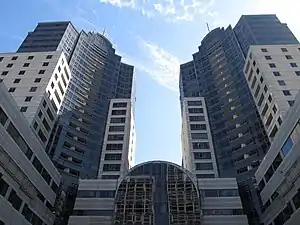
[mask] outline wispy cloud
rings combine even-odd
[[[158,45],[154,43],[149,42],[139,37],[138,38],[138,44],[140,52],[139,57],[135,57],[122,53],[120,53],[123,57],[125,63],[128,63],[134,65],[138,71],[146,73],[148,75],[158,83],[174,91],[178,91],[179,73],[179,69],[180,63],[179,59]]]
[[[174,22],[181,21],[189,21],[194,20],[197,16],[210,13],[210,8],[214,5],[214,0],[151,0],[107,0],[97,0],[103,3],[109,4],[121,8],[129,8],[133,10],[140,11],[142,15],[149,17],[158,16],[162,17],[168,21]]]

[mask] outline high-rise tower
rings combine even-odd
[[[262,44],[294,44],[298,42],[286,25],[281,23],[275,15],[252,15],[248,16],[242,16],[240,20],[233,30],[231,26],[225,29],[223,28],[217,28],[209,33],[202,41],[198,51],[193,54],[193,60],[180,66],[180,98],[183,111],[183,101],[185,97],[195,97],[200,96],[205,98],[212,136],[220,177],[237,177],[244,208],[248,216],[250,224],[259,224],[257,215],[260,211],[261,205],[255,189],[254,178],[254,174],[269,147],[269,141],[247,83],[243,73],[243,69],[245,62],[245,57],[251,44],[259,45]],[[264,31],[272,29],[272,35]]]
[[[127,101],[134,110],[135,93],[134,84],[134,67],[121,62],[121,56],[116,54],[112,44],[106,37],[98,33],[81,31],[79,33],[70,22],[49,22],[45,23],[39,23],[33,32],[30,32],[18,50],[20,52],[26,52],[31,51],[38,52],[48,50],[61,50],[66,54],[72,76],[70,83],[60,110],[59,116],[46,150],[54,163],[61,173],[65,190],[72,195],[76,192],[77,184],[79,178],[97,178],[105,132],[110,103],[112,99],[123,99],[126,103]],[[109,177],[115,179],[117,177]]]

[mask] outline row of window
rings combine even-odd
[[[121,167],[121,164],[104,164],[103,167],[103,171],[109,172],[114,171],[120,171]]]
[[[209,149],[210,147],[209,143],[207,142],[194,142],[192,143],[193,149]]]
[[[6,130],[7,132],[27,158],[30,162],[33,156],[34,158],[32,164],[41,175],[46,182],[50,185],[51,181],[51,177],[47,171],[36,157],[34,156],[32,151],[28,145],[19,132],[11,122],[10,122]],[[8,117],[1,107],[0,108],[0,122],[3,126],[4,125],[8,119]],[[53,180],[51,187],[54,192],[56,192],[58,188],[58,186]]]
[[[202,212],[203,215],[243,215],[244,213],[242,209],[203,209]]]
[[[261,48],[261,52],[268,52],[268,49],[264,48]],[[284,52],[288,52],[288,49],[286,48],[281,48],[281,51]],[[300,48],[297,49],[300,51]]]
[[[188,111],[190,114],[194,114],[203,113],[203,108],[189,108]]]
[[[213,170],[213,164],[211,163],[195,163],[196,170]]]
[[[27,203],[25,203],[23,207],[22,214],[25,218],[28,221],[32,223],[30,224],[42,225],[43,223],[41,219],[28,207]],[[17,211],[19,211],[21,207],[23,201],[22,200],[18,195],[15,190],[11,187],[11,190],[7,199]],[[5,198],[7,194],[9,187],[8,183],[2,178],[0,178],[0,194]],[[2,173],[0,176],[1,177],[2,177]]]
[[[202,106],[202,101],[198,100],[196,101],[190,101],[186,102],[188,103],[188,106]]]
[[[18,59],[18,56],[14,56],[10,59],[14,61]],[[34,56],[29,56],[28,55],[27,60],[31,60],[34,59]],[[47,54],[46,59],[52,59],[53,55],[48,55]],[[2,62],[4,58],[5,57],[0,57],[0,62]]]
[[[258,187],[260,192],[262,191],[262,190],[271,178],[284,159],[292,149],[293,147],[300,138],[300,122],[298,122],[292,131],[283,145],[280,151],[277,155],[268,169],[265,175],[264,174],[264,179],[261,180]]]
[[[1,75],[4,76],[8,75],[9,71],[2,71]],[[18,75],[25,75],[26,71],[22,70],[20,71],[19,71]],[[45,71],[47,70],[39,70],[38,74],[45,74]]]
[[[290,55],[285,55],[285,58],[289,60],[293,59],[294,58]],[[266,55],[265,58],[267,60],[272,60],[272,57],[268,55]]]
[[[118,103],[113,103],[113,108],[126,108],[127,107],[127,103],[125,102],[116,102]]]
[[[73,213],[73,215],[80,216],[113,216],[114,211],[112,210],[74,210]]]
[[[201,190],[201,195],[204,197],[230,197],[239,196],[239,193],[237,189],[203,189],[205,190]]]
[[[82,198],[114,198],[115,196],[115,190],[79,190],[77,196],[77,197]]]

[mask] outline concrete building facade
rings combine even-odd
[[[299,223],[300,219],[300,181],[299,177],[300,169],[300,118],[300,95],[298,94],[293,105],[286,114],[282,124],[269,150],[257,171],[255,175],[258,185],[258,190],[261,196],[264,207],[264,212],[261,217],[261,222],[270,225],[295,225]]]
[[[297,44],[299,43],[286,24],[280,22],[276,15],[243,15],[233,29],[230,25],[226,28],[217,28],[208,33],[202,40],[197,52],[193,54],[192,60],[180,66],[180,83],[179,87],[180,91],[181,109],[183,108],[183,99],[187,97],[204,97],[206,102],[207,110],[215,153],[220,177],[236,177],[241,195],[242,202],[250,224],[259,224],[259,216],[261,207],[261,203],[256,191],[254,174],[269,147],[270,143],[257,109],[243,72],[246,57],[250,45],[260,45]]]
[[[278,131],[281,124],[284,119],[287,112],[294,103],[297,94],[300,88],[300,44],[296,45],[268,45],[250,46],[244,69],[244,73],[253,97],[269,138],[271,142]]]
[[[70,21],[62,21],[60,22],[45,22],[39,23],[33,31],[28,33],[28,34],[20,46],[17,52],[37,52],[58,51],[63,51],[68,61],[69,61],[72,54],[78,38],[79,37],[79,33]]]
[[[182,151],[183,167],[190,171],[198,178],[215,178],[219,177],[215,156],[213,144],[212,139],[205,101],[203,97],[189,97],[183,99],[182,103],[183,107],[182,114],[182,132],[181,136],[182,142]]]
[[[70,70],[66,59],[63,52],[55,51],[57,52],[14,53],[0,54],[0,81],[6,85],[8,91],[12,96],[20,109],[39,138],[44,148],[47,145],[59,111],[71,78]]]
[[[110,103],[109,111],[106,124],[106,130],[103,145],[100,164],[99,163],[98,179],[117,179],[126,172],[134,165],[135,147],[136,138],[134,122],[132,105],[130,99],[112,99]]]
[[[15,103],[14,99],[7,91],[6,85],[0,84],[0,176],[0,224],[11,225],[23,225],[36,224],[40,225],[45,224],[50,225],[54,224],[55,216],[53,212],[55,205],[57,194],[60,184],[61,176],[45,152],[43,147],[35,134],[29,124],[26,117],[20,111],[20,106]]]
[[[101,225],[122,224],[176,225],[189,224],[220,225],[220,224],[241,225],[248,225],[246,216],[243,214],[242,205],[239,196],[236,180],[231,178],[212,178],[198,179],[191,173],[178,165],[169,162],[159,161],[150,161],[135,166],[126,173],[118,180],[81,180],[74,209],[74,215],[70,217],[69,225],[89,224],[91,225],[96,223]]]

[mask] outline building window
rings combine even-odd
[[[284,144],[281,150],[284,156],[288,156],[287,155],[290,151],[294,145],[294,142],[291,137],[289,137]]]
[[[284,80],[278,80],[279,87],[280,86],[285,86],[286,84]]]
[[[39,129],[38,134],[38,135],[42,141],[44,143],[45,143],[47,139],[46,138],[46,137],[41,129]]]
[[[113,103],[113,108],[126,108],[127,107],[127,103],[125,102],[119,102],[117,103]]]
[[[257,68],[256,71],[257,74],[261,73],[260,72],[259,68]]]
[[[266,113],[269,108],[268,104],[265,104],[265,105],[262,111],[262,116],[265,116]]]
[[[254,67],[256,65],[256,61],[254,59],[253,64]]]
[[[39,73],[37,74],[44,74],[45,72],[45,70],[39,70]]]
[[[50,64],[48,62],[44,62],[42,66],[48,66]]]
[[[272,60],[272,57],[270,56],[265,56],[265,59],[268,60]]]
[[[65,66],[64,69],[66,76],[68,80],[70,79],[69,74]]]
[[[0,57],[0,62],[2,62],[4,58],[5,57]]]
[[[193,140],[196,139],[203,139],[207,140],[208,138],[208,134],[206,133],[191,133],[191,136]]]
[[[9,88],[8,92],[15,92],[16,88]]]
[[[64,95],[64,91],[61,85],[60,80],[58,83],[58,86],[62,95]]]
[[[44,126],[47,131],[49,132],[51,128],[50,127],[48,123],[44,117],[42,124],[43,123]]]
[[[281,51],[284,52],[288,52],[287,48],[281,48]]]
[[[46,59],[52,59],[52,55],[48,55],[47,54]]]
[[[3,71],[1,75],[3,75],[4,76],[8,74],[8,71]]]
[[[213,170],[213,164],[211,163],[198,163],[194,164],[196,165],[196,170]]]
[[[38,116],[40,119],[43,115],[42,111],[40,110],[38,114]]]
[[[47,114],[51,121],[55,120],[54,119],[54,117],[49,108],[48,108],[46,112],[47,112]]]
[[[269,51],[265,48],[261,48],[261,51],[263,52],[267,52]]]
[[[211,159],[211,153],[209,152],[194,152],[194,159]]]
[[[13,60],[17,60],[18,58],[18,56],[14,56],[10,59]]]
[[[0,123],[4,126],[8,118],[8,117],[1,107],[0,108]]]
[[[25,63],[24,62],[23,67],[29,67],[30,63]]]
[[[126,115],[126,110],[112,110],[112,115]]]
[[[29,107],[21,107],[20,110],[20,112],[26,112],[28,108]]]
[[[14,83],[18,83],[22,80],[20,79],[16,79],[12,82]]]
[[[54,93],[58,102],[61,103],[61,100],[58,94],[57,90],[55,90]]]
[[[18,146],[26,156],[29,160],[30,160],[33,154],[32,150],[29,147],[23,138],[20,134],[19,132],[12,123],[10,123],[7,128],[7,132]]]
[[[300,191],[298,191],[294,196],[292,199],[292,200],[294,204],[296,209],[298,209],[300,206]]]
[[[13,66],[13,64],[7,64],[6,68],[7,67],[8,68],[12,68]]]
[[[55,80],[59,79],[58,78],[58,75],[56,73],[55,75]]]
[[[278,119],[279,120],[277,120],[279,125],[281,125],[282,124],[282,120],[280,116]]]
[[[290,55],[285,55],[286,59],[291,60],[289,59],[293,59],[294,58]]]
[[[37,88],[38,87],[31,87],[29,92],[36,92]]]
[[[9,196],[8,200],[17,211],[20,209],[22,202],[21,198],[19,197],[15,191],[16,190],[11,190],[10,196]]]
[[[262,84],[264,80],[263,77],[260,77],[260,81]]]
[[[36,78],[34,81],[34,83],[40,83],[41,79],[42,78]]]
[[[33,56],[27,56],[29,57],[26,59],[31,60],[35,57]]]
[[[108,140],[110,141],[121,140],[121,142],[124,138],[124,135],[122,134],[117,134],[115,135],[108,135]]]
[[[34,130],[36,130],[38,126],[37,122],[34,122],[33,126]]]
[[[272,68],[276,68],[276,65],[273,63],[269,63],[269,67]]]
[[[203,116],[189,116],[189,121],[193,122],[196,121],[205,121],[205,117]]]
[[[272,109],[275,114],[277,111],[277,107],[274,105]]]
[[[61,67],[59,65],[58,70],[60,73],[61,71]]]
[[[188,106],[202,106],[202,101],[188,101],[187,104],[188,102]]]
[[[105,160],[108,160],[110,161],[113,160],[111,161],[116,160],[121,160],[122,158],[122,154],[121,153],[118,153],[114,154],[105,154]]]
[[[275,76],[281,76],[280,72],[276,71],[274,71],[273,74]]]
[[[291,67],[298,67],[296,63],[290,63]]]
[[[8,190],[9,186],[1,177],[0,180],[0,193],[4,198]]]
[[[215,175],[213,174],[196,174],[196,178],[202,179],[207,178],[215,178]]]
[[[209,149],[210,147],[209,143],[207,142],[194,142],[193,144],[192,142],[193,149]]]
[[[197,113],[203,113],[203,108],[190,108],[189,107],[188,112],[192,114]]]
[[[26,71],[22,70],[21,72],[20,70],[18,74],[20,75],[24,75]]]
[[[25,98],[25,102],[30,102],[32,98],[32,96],[28,96]]]
[[[289,90],[284,90],[282,91],[284,95],[285,96],[290,96],[291,94]]]
[[[122,150],[123,148],[123,144],[107,144],[106,146],[106,150]]]
[[[267,128],[271,123],[273,119],[273,118],[272,114],[269,114],[269,116],[267,120],[265,125],[266,125]]]
[[[295,102],[296,101],[288,101],[289,106],[293,106]]]
[[[122,133],[125,129],[125,126],[110,126],[109,129],[110,132],[121,132],[122,130]]]
[[[267,92],[268,90],[268,88],[265,84],[264,89],[264,91]]]
[[[272,100],[272,96],[270,94],[268,97],[268,100],[271,104]]]
[[[119,164],[104,164],[103,167],[103,171],[120,171],[121,165]]]
[[[126,119],[125,117],[120,117],[116,118],[111,118],[110,123],[125,123]]]
[[[300,71],[295,71],[295,74],[298,76],[300,76]]]
[[[206,130],[206,124],[190,124],[190,129],[193,130]]]

